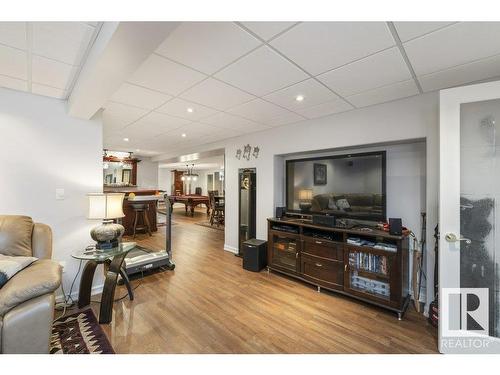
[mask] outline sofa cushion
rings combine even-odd
[[[27,267],[32,263],[38,259],[34,257],[12,256],[7,256],[0,254],[0,290],[7,282],[7,281],[20,271]]]
[[[4,315],[13,308],[22,303],[31,299],[45,294],[54,292],[60,285],[61,281],[61,266],[56,262],[50,260],[42,259],[35,262],[28,267],[18,273],[9,280],[0,291],[0,317]]]
[[[12,256],[32,256],[32,238],[33,222],[31,218],[27,216],[9,215],[0,215],[0,254]]]
[[[373,195],[371,194],[348,194],[346,198],[351,206],[360,206],[371,207],[373,204]]]

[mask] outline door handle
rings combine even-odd
[[[322,264],[320,263],[315,263],[315,266],[320,267],[322,267]]]
[[[453,233],[449,232],[451,233],[446,233],[445,238],[446,241],[452,243],[461,241],[465,241],[467,244],[471,244],[472,241],[470,239],[461,237],[454,233]]]

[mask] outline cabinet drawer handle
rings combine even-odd
[[[296,252],[296,259],[298,259],[299,254],[300,253]]]
[[[323,244],[323,242],[321,241],[315,241],[316,244]]]
[[[348,265],[346,263],[344,269],[346,272],[347,270]]]
[[[320,267],[322,267],[322,264],[320,263],[315,263],[315,266]]]

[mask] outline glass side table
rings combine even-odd
[[[87,261],[84,268],[80,282],[78,302],[78,307],[81,308],[90,305],[91,293],[93,279],[96,267],[100,264],[104,264],[105,270],[105,280],[101,300],[99,318],[99,324],[107,324],[111,322],[112,318],[112,310],[116,285],[119,274],[121,276],[127,289],[130,300],[134,299],[133,292],[126,272],[123,266],[123,262],[127,254],[132,250],[136,248],[136,242],[123,242],[116,248],[108,250],[98,250],[94,249],[79,251],[72,254],[73,258]]]

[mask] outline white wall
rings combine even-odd
[[[87,204],[86,193],[102,191],[102,124],[100,118],[90,121],[74,119],[67,115],[65,102],[58,100],[0,88],[0,159],[2,163],[0,190],[0,214],[17,214],[30,216],[36,221],[50,225],[53,232],[53,259],[66,262],[65,271],[63,276],[66,293],[80,263],[71,257],[72,252],[83,249],[93,242],[89,234],[90,229],[97,223],[86,219]],[[55,200],[55,188],[65,188],[65,200]],[[97,270],[94,285],[99,286],[102,282],[102,271]],[[79,280],[77,280],[73,292],[78,290]]]
[[[437,221],[438,167],[438,146],[439,102],[437,93],[430,93],[413,97],[338,114],[315,120],[311,120],[213,143],[202,147],[197,147],[196,152],[221,148],[226,149],[226,215],[225,250],[236,251],[238,244],[238,168],[257,168],[257,238],[267,239],[267,218],[274,216],[274,206],[284,206],[283,194],[282,161],[276,160],[278,155],[319,150],[342,149],[360,146],[382,144],[419,139],[426,139],[426,196],[428,257],[426,262],[427,266],[427,290],[432,290],[434,255],[432,254],[433,240],[432,233]],[[248,143],[252,146],[259,146],[260,152],[258,159],[252,157],[249,161],[235,158],[236,150]],[[397,205],[388,208],[388,214],[402,218]],[[432,299],[431,293],[427,293],[427,303]],[[186,154],[194,151],[186,149]]]
[[[166,168],[158,168],[158,188],[165,191],[170,195],[171,193],[171,185],[172,183],[171,170]]]
[[[137,186],[144,188],[154,188],[154,189],[158,188],[158,179],[159,177],[158,172],[159,168],[158,167],[158,163],[153,161],[149,158],[143,157],[138,157],[141,161],[137,165]]]

